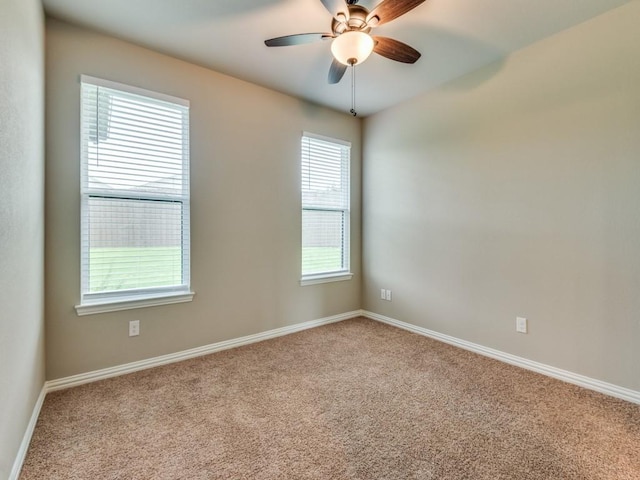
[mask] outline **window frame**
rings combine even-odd
[[[300,174],[299,178],[301,193],[301,246],[300,285],[305,286],[340,281],[350,280],[353,276],[351,269],[351,179],[351,142],[306,131],[303,131],[300,142]],[[302,191],[304,152],[304,145],[305,137],[311,141],[318,140],[340,147],[342,152],[341,161],[346,163],[340,167],[346,169],[346,205],[340,208],[321,206],[305,205]],[[303,270],[304,265],[302,264],[303,248],[304,223],[302,219],[305,211],[342,212],[343,218],[342,256],[344,266],[339,270],[309,273],[305,274]],[[344,149],[346,149],[346,158],[344,158]]]
[[[80,140],[81,146],[80,160],[81,178],[80,187],[81,207],[80,230],[81,237],[80,282],[81,286],[80,297],[80,304],[75,306],[78,316],[191,301],[194,295],[190,283],[190,195],[189,108],[190,102],[184,99],[124,84],[85,75],[80,75],[81,98],[80,107]],[[127,94],[137,95],[161,102],[173,104],[186,110],[184,114],[182,139],[184,146],[182,161],[182,169],[187,173],[182,175],[182,186],[180,195],[150,192],[133,188],[124,190],[91,188],[88,184],[88,174],[89,158],[87,142],[85,110],[84,85],[111,89]],[[181,235],[182,283],[177,285],[93,292],[89,292],[89,246],[87,240],[90,220],[89,203],[91,198],[120,201],[158,202],[181,204]]]

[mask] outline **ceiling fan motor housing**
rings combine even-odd
[[[332,26],[332,30],[334,34],[339,35],[347,31],[357,30],[369,33],[371,30],[367,23],[367,18],[369,11],[365,8],[354,3],[349,3],[349,16],[348,20],[341,21],[333,17]]]

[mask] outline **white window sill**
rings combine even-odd
[[[354,274],[350,272],[341,272],[339,273],[333,274],[311,275],[303,277],[300,281],[300,286],[305,286],[326,283],[342,281],[351,280]]]
[[[193,300],[194,292],[182,292],[169,294],[140,296],[136,297],[123,297],[117,298],[96,300],[75,306],[76,311],[78,316],[90,315],[95,314],[118,311],[171,304],[189,302]]]

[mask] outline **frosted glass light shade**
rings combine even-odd
[[[345,65],[349,65],[353,63],[359,64],[365,61],[369,56],[373,50],[374,46],[374,42],[371,36],[366,33],[359,31],[347,31],[334,39],[331,45],[331,50],[333,55],[337,61]],[[354,63],[349,61],[355,59]]]

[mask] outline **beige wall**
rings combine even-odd
[[[363,229],[364,308],[429,329],[640,391],[640,32],[640,1],[632,3],[515,53],[502,64],[490,66],[410,102],[366,119],[364,128]],[[527,316],[531,333],[524,335],[515,333],[515,316]],[[379,300],[380,288],[393,289],[393,302]]]
[[[44,29],[42,9],[39,0],[8,0],[0,2],[0,191],[2,195],[0,212],[0,478],[8,478],[39,394],[44,384],[43,260],[44,210],[43,196],[44,174]]]
[[[47,20],[47,96],[46,259],[47,379],[54,379],[152,357],[358,309],[361,305],[360,232],[361,122],[357,119],[108,37],[53,20]],[[79,317],[73,311],[80,295],[79,206],[79,74],[87,74],[185,98],[191,100],[192,285],[197,297],[190,303]],[[352,141],[352,265],[355,275],[352,281],[300,287],[300,241],[299,147],[302,130]],[[128,321],[141,319],[141,336],[128,338]]]

